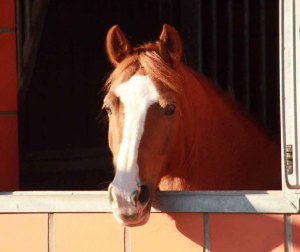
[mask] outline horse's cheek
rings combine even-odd
[[[164,134],[162,138],[163,140],[162,144],[162,148],[161,153],[163,154],[167,154],[170,148],[173,143],[171,142],[176,142],[173,140],[175,140],[178,133],[178,127],[176,117],[172,118],[170,118],[165,124],[165,129]]]
[[[109,128],[108,137],[109,147],[112,152],[115,158],[115,155],[116,157],[119,149],[119,146],[121,142],[122,134],[121,129],[118,128],[115,121],[115,118],[111,118],[109,124]]]
[[[113,154],[114,152],[115,154],[115,150],[114,150],[116,145],[115,143],[116,139],[115,137],[116,135],[114,131],[115,131],[114,123],[113,119],[110,119],[109,123],[108,138],[109,147]]]
[[[164,154],[167,152],[169,145],[170,140],[170,136],[169,132],[166,132],[166,135],[164,137],[162,147],[161,153]]]
[[[109,126],[108,137],[108,142],[110,150],[113,152],[113,135],[111,130]]]

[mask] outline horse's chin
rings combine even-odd
[[[120,223],[125,226],[130,227],[135,227],[140,226],[146,224],[149,218],[150,214],[150,212],[145,214],[139,218],[135,220],[124,220],[116,217],[119,223]]]
[[[140,226],[146,224],[149,219],[150,215],[151,204],[147,204],[147,205],[132,217],[129,217],[125,215],[122,215],[118,209],[114,209],[113,212],[114,215],[117,221],[121,224],[128,227],[133,227]]]

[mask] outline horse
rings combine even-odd
[[[280,148],[264,129],[231,99],[220,91],[204,76],[181,63],[182,49],[181,41],[177,31],[169,25],[165,24],[157,41],[132,47],[122,30],[116,25],[110,28],[106,37],[106,49],[108,57],[114,68],[104,85],[105,95],[103,106],[109,117],[108,136],[109,147],[112,153],[115,176],[108,189],[109,200],[115,217],[124,226],[138,226],[146,223],[149,217],[156,190],[273,190],[281,188],[280,156]]]

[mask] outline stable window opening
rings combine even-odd
[[[218,88],[234,97],[245,109],[271,132],[275,140],[282,145],[282,190],[275,192],[254,191],[248,192],[212,191],[200,192],[161,192],[158,209],[162,211],[247,212],[298,212],[296,189],[300,188],[300,176],[298,170],[298,134],[297,99],[299,91],[296,84],[300,79],[296,70],[299,59],[299,37],[296,32],[300,18],[295,14],[299,4],[294,1],[187,1],[137,1],[132,6],[120,1],[96,1],[89,3],[82,1],[60,1],[50,0],[39,6],[36,1],[26,1],[29,6],[17,0],[17,24],[19,103],[20,188],[21,191],[66,190],[105,190],[113,177],[113,171],[111,157],[107,142],[107,127],[103,124],[97,125],[96,118],[102,105],[102,99],[96,96],[112,68],[105,54],[104,41],[107,30],[117,22],[134,45],[157,38],[163,24],[167,23],[173,26],[179,31],[184,50],[182,61],[194,69],[201,72],[213,81]],[[41,205],[32,211],[44,210],[59,211],[109,211],[109,207],[104,203],[100,206],[96,204],[96,199],[107,197],[106,193],[96,192],[59,192],[46,194],[57,199],[56,205]],[[17,192],[8,207],[13,207],[14,201],[20,201],[22,195],[32,195],[33,200],[40,200],[41,192]],[[62,201],[70,198],[85,201],[91,200],[86,206],[65,206]],[[23,202],[25,211],[29,209],[28,203]],[[139,22],[145,29],[138,29]],[[30,47],[30,41],[38,48]],[[183,204],[174,203],[180,199]],[[141,20],[151,20],[151,22],[141,22]]]

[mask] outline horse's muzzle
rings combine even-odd
[[[144,185],[138,186],[137,190],[130,193],[121,191],[115,185],[111,184],[108,191],[109,195],[109,199],[112,209],[113,213],[117,220],[117,221],[126,226],[137,226],[146,223],[149,217],[151,204],[150,201],[150,191],[148,186]]]

